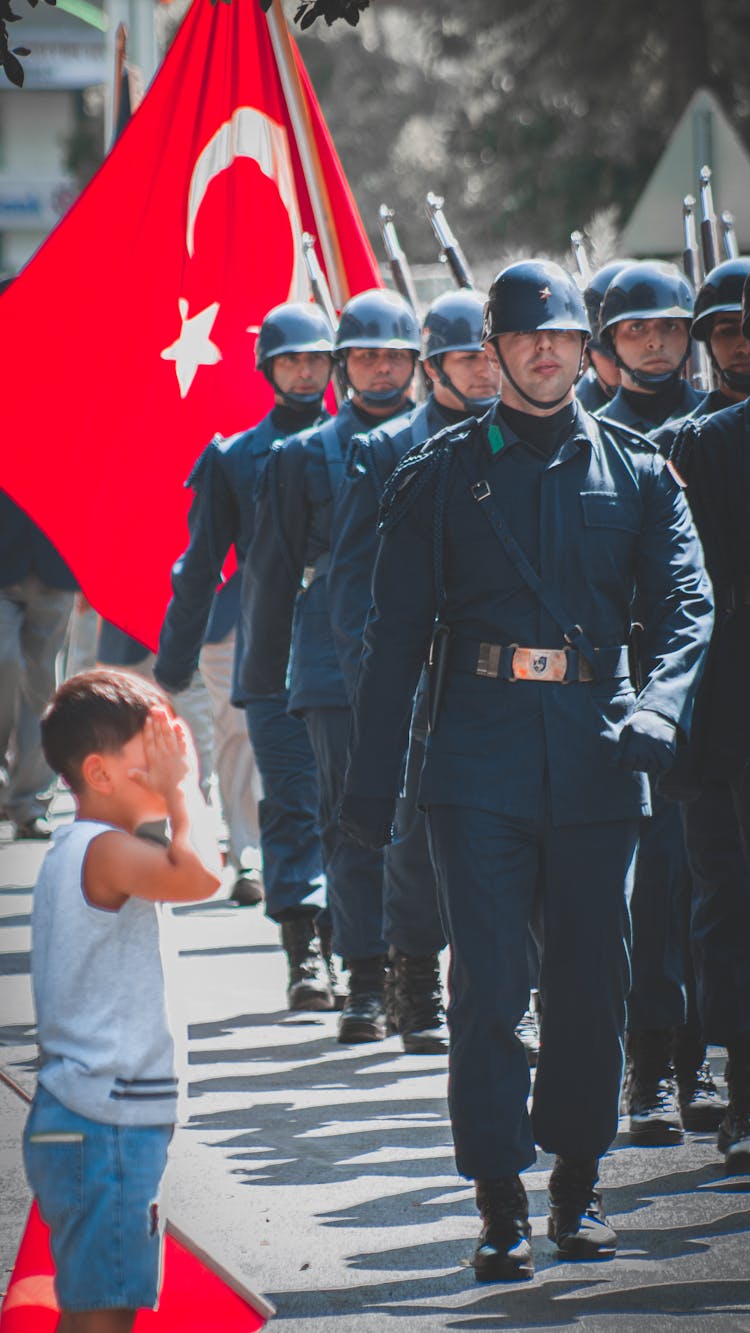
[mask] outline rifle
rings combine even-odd
[[[736,238],[734,217],[732,213],[728,211],[723,211],[720,216],[720,224],[722,236],[722,242],[726,259],[730,260],[739,257],[739,246]]]
[[[443,211],[444,199],[429,191],[426,197],[426,207],[427,215],[440,247],[440,260],[450,267],[453,278],[459,288],[474,289],[474,280],[463,252],[448,224]]]
[[[682,210],[683,216],[683,230],[684,244],[682,260],[684,273],[695,290],[699,287],[701,278],[700,257],[697,241],[694,211],[696,202],[694,196],[686,195],[683,200]]]
[[[408,261],[399,241],[394,222],[394,211],[385,204],[381,204],[379,210],[379,218],[381,233],[387,258],[394,284],[397,290],[417,314],[419,309],[416,289]]]
[[[695,290],[699,286],[701,278],[700,253],[698,248],[694,215],[695,199],[691,194],[683,198],[683,229],[684,245],[682,259],[684,273]],[[711,386],[711,370],[705,347],[701,342],[694,340],[687,366],[687,381],[699,392],[708,392]]]
[[[302,236],[303,258],[314,300],[327,316],[333,330],[335,331],[338,323],[336,311],[326,277],[319,263],[315,246],[315,238],[305,231]]]
[[[707,166],[702,166],[699,175],[700,186],[701,216],[700,231],[704,273],[706,274],[715,267],[718,261],[717,248],[716,225],[711,182],[711,169]]]
[[[572,249],[579,277],[580,277],[582,286],[586,286],[590,280],[591,274],[591,269],[586,252],[582,233],[578,230],[574,230],[570,235]]]

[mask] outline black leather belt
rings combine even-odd
[[[528,680],[559,683],[591,682],[595,677],[588,660],[576,649],[568,647],[551,649],[521,646],[517,644],[502,645],[464,639],[452,638],[448,655],[450,667],[455,670],[492,679],[503,679],[509,681]],[[629,677],[628,646],[596,648],[598,680]]]

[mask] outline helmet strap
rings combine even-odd
[[[724,383],[731,391],[750,394],[750,375],[720,368],[709,343],[709,352],[712,365],[719,381]]]
[[[412,366],[408,377],[403,384],[390,390],[378,391],[357,389],[352,383],[348,374],[346,349],[336,359],[338,376],[344,390],[357,396],[365,407],[374,407],[378,408],[396,406],[400,404],[406,397],[413,378],[416,362],[416,353],[412,352]]]
[[[486,398],[472,398],[462,393],[453,382],[445,371],[443,365],[443,352],[429,359],[435,367],[440,384],[453,394],[463,407],[471,414],[484,413],[495,403],[497,395]]]
[[[691,342],[689,338],[686,350],[678,366],[672,370],[655,374],[633,369],[626,364],[616,350],[612,338],[612,345],[615,363],[621,371],[627,373],[637,386],[645,390],[656,390],[677,384],[680,379],[691,352]]]
[[[274,379],[273,368],[273,356],[262,363],[261,369],[264,376],[272,388],[277,399],[283,406],[293,409],[308,408],[322,402],[326,390],[305,393],[283,392]]]
[[[536,408],[544,410],[553,410],[565,401],[570,391],[579,381],[584,370],[584,354],[588,337],[583,332],[582,336],[581,351],[578,370],[574,379],[568,389],[556,399],[550,401],[537,399],[526,393],[516,381],[510,372],[500,349],[499,337],[495,337],[493,341],[496,353],[503,373],[518,395],[525,401]]]

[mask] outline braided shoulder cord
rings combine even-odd
[[[681,474],[685,475],[690,464],[692,454],[699,441],[701,433],[701,425],[700,420],[694,419],[687,422],[675,437],[669,451],[668,458]]]

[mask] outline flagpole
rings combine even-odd
[[[267,16],[270,35],[312,205],[329,281],[337,308],[341,309],[350,296],[345,267],[339,244],[330,200],[312,128],[305,92],[300,79],[290,36],[281,5],[281,0],[273,0]]]

